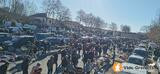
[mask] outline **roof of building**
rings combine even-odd
[[[35,14],[30,16],[31,17],[47,17],[47,14],[45,13],[39,13]]]

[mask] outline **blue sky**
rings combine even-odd
[[[146,25],[150,25],[151,21],[153,20],[160,10],[160,0],[61,0],[64,6],[68,7],[71,11],[72,15],[72,18],[75,19],[78,10],[82,9],[86,12],[90,13],[90,12],[97,16],[99,16],[105,20],[108,23],[114,22],[119,25],[124,24],[131,26],[131,31],[134,32],[138,32],[142,26]],[[39,5],[40,3],[39,1],[38,5],[40,8],[43,7]]]

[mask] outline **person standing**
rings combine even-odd
[[[23,59],[22,66],[22,70],[23,74],[28,74],[29,61],[28,57],[26,57]]]
[[[74,53],[72,53],[72,62],[74,63],[71,63],[75,66],[73,67],[76,67],[78,63],[79,55],[80,54],[76,53],[78,51],[74,51]]]
[[[113,60],[112,66],[114,64],[116,56],[115,47],[114,45],[113,49],[113,53],[112,62]]]
[[[67,72],[70,74],[77,74],[75,73],[76,69],[73,64],[71,60],[67,66]]]
[[[98,46],[98,50],[99,56],[100,58],[102,51],[100,43]]]
[[[58,66],[58,62],[57,64],[58,58],[58,53],[55,53],[54,56],[53,60],[53,64],[56,64],[56,69]]]
[[[93,60],[95,56],[94,57],[94,53],[95,52],[91,51],[88,53],[88,58],[89,60],[90,58],[91,62],[95,61]]]
[[[67,55],[63,58],[62,59],[62,63],[61,61],[62,67],[66,68],[69,63],[70,60],[68,55]]]
[[[47,64],[48,70],[48,74],[52,74],[53,70],[53,57],[51,56],[52,57],[48,60]]]
[[[93,68],[93,64],[92,64],[90,59],[86,61],[88,62],[84,65],[83,74],[90,74],[90,73]]]
[[[88,59],[88,52],[86,51],[85,50],[84,55],[82,60],[84,65],[85,65]]]
[[[32,70],[30,74],[41,74],[42,70],[42,68],[40,68],[41,64],[39,63],[38,62],[36,66],[33,66]]]

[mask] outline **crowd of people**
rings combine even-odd
[[[53,70],[55,69],[55,70],[54,74],[66,73],[71,74],[92,74],[90,73],[98,74],[98,72],[105,72],[109,70],[112,66],[115,61],[115,59],[118,54],[115,53],[117,53],[121,51],[128,54],[133,51],[134,45],[138,44],[138,42],[137,40],[124,38],[125,39],[115,39],[117,38],[109,39],[88,39],[78,38],[80,39],[75,39],[71,40],[68,46],[53,54],[52,55],[46,63],[48,71],[45,73],[49,74],[53,74]],[[30,58],[26,57],[24,59],[23,57],[22,67],[21,65],[23,74],[41,74],[43,68],[41,68],[41,64],[40,63],[36,63],[38,64],[32,68],[31,72],[28,72],[28,70],[30,63]],[[4,64],[4,66],[1,66],[0,70],[1,72],[3,67],[3,74],[6,74],[8,64]],[[59,66],[58,63],[58,55],[61,55],[61,63]],[[83,62],[83,66],[82,68],[78,66],[78,64],[81,60]],[[100,58],[103,58],[103,61],[101,62],[98,61],[102,59]],[[53,65],[57,66],[54,69]],[[118,52],[117,51],[118,49]]]
[[[105,72],[112,66],[115,60],[116,54],[116,49],[129,54],[134,48],[134,46],[138,41],[133,40],[129,39],[125,39],[119,40],[121,39],[111,40],[107,40],[101,39],[103,40],[97,39],[80,39],[76,40],[73,40],[68,48],[65,49],[58,53],[56,53],[49,59],[47,64],[48,70],[48,74],[52,74],[53,70],[53,64],[56,64],[55,74],[61,73],[64,72],[71,74],[76,74],[79,68],[77,65],[79,62],[79,59],[82,58],[80,61],[84,62],[83,63],[83,67],[81,72],[84,74],[89,74],[93,71],[96,74],[101,70],[103,70]],[[58,67],[57,64],[58,54],[61,54],[61,59],[62,61],[60,65]],[[99,65],[98,62],[98,61],[100,57],[103,57],[104,59],[103,64]],[[111,51],[110,56],[108,52],[108,51]]]

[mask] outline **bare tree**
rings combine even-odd
[[[113,31],[117,31],[117,24],[116,24],[112,22],[113,23],[111,23],[109,28]]]
[[[144,30],[148,31],[147,32],[148,37],[152,40],[160,44],[160,16],[159,14],[158,18],[153,21],[150,26],[146,26],[146,28]]]
[[[126,25],[121,25],[121,31],[127,33],[131,32],[130,31],[130,26]]]
[[[62,11],[60,12],[58,20],[59,19],[61,21],[67,21],[71,20],[71,16],[70,11],[69,9],[64,7]]]
[[[0,0],[0,7],[5,7],[6,5],[6,0]]]
[[[156,21],[154,24],[153,22],[151,26],[149,26],[149,28],[148,35],[150,39],[156,42],[160,43],[160,22],[159,24],[160,21]]]
[[[77,14],[78,14],[77,19],[76,17],[77,21],[79,21],[81,23],[85,24],[85,26],[90,27],[99,28],[103,25],[105,24],[103,20],[99,17],[94,15],[91,13],[86,13],[82,10],[79,10]]]
[[[95,22],[95,27],[97,28],[101,28],[101,26],[103,26],[105,24],[104,19],[103,21],[100,17],[96,17]]]
[[[61,13],[60,13],[63,7],[60,0],[44,0],[44,7],[46,8],[44,8],[48,16],[50,16],[54,18],[54,19],[58,19],[59,18]]]
[[[70,10],[69,9],[63,6],[60,0],[44,0],[44,8],[48,16],[60,21],[66,21],[71,19],[71,18],[70,15],[71,17]]]
[[[91,13],[87,14],[86,14],[84,19],[83,20],[86,26],[90,27],[94,27],[94,22],[95,18],[93,14]]]
[[[78,11],[77,14],[77,18],[76,16],[77,22],[78,20],[81,24],[83,22],[86,14],[82,9]]]
[[[23,2],[22,4],[20,1],[21,0],[12,0],[11,11],[13,13],[17,14],[22,15],[24,8]]]
[[[140,29],[140,31],[145,33],[149,32],[149,26],[142,26]]]
[[[37,7],[33,0],[28,1],[30,0],[26,0],[23,2],[24,6],[23,15],[30,16],[28,15],[32,15],[36,13]]]

